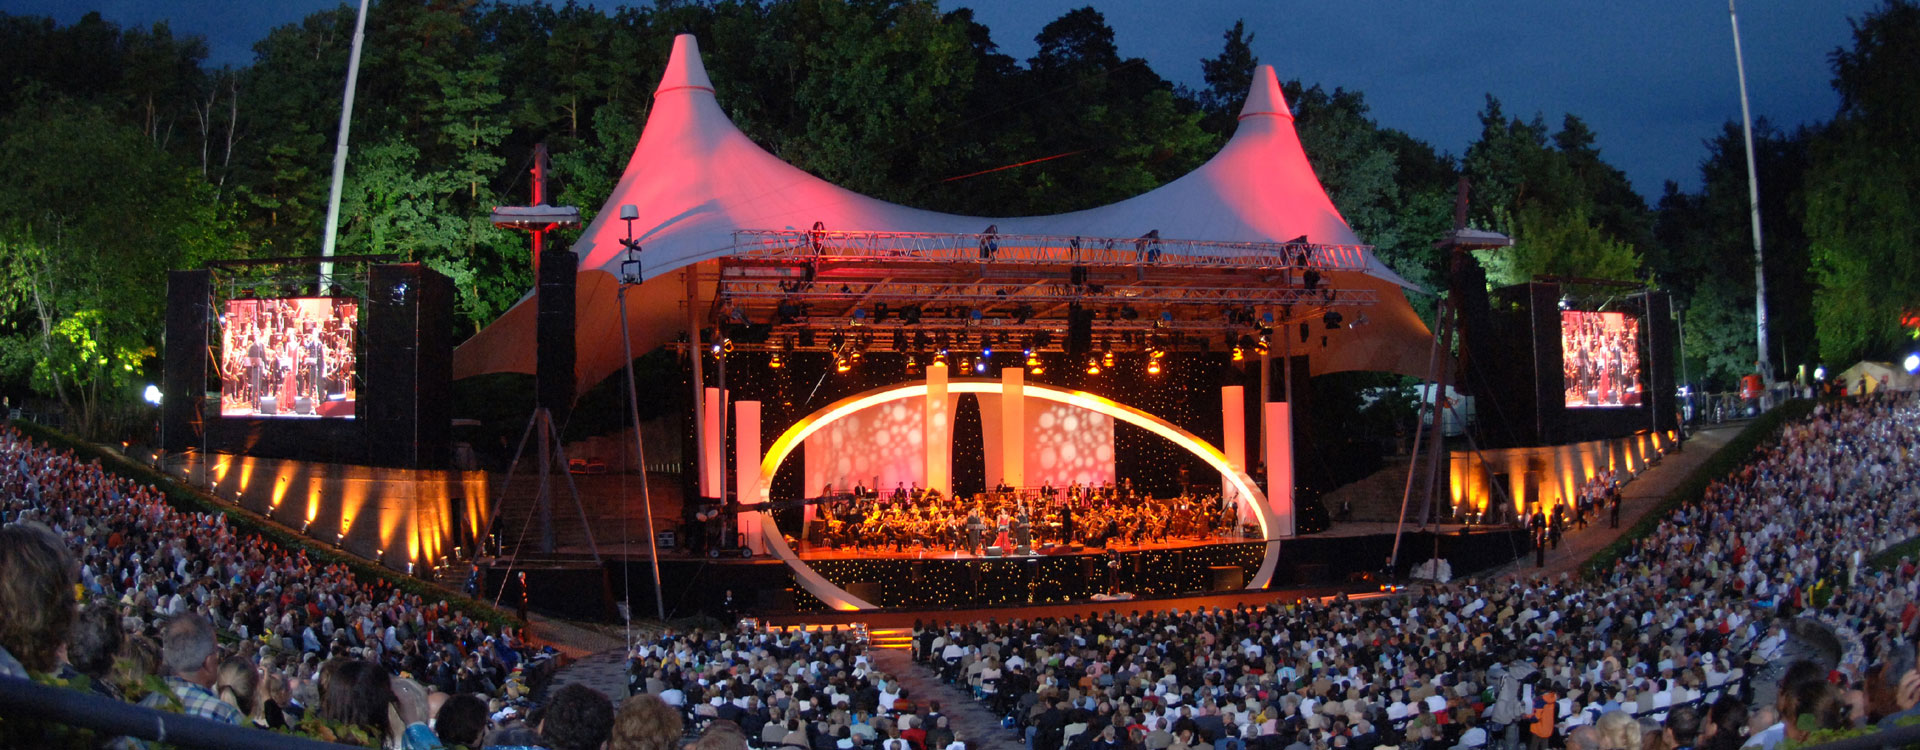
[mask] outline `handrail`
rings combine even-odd
[[[1306,243],[1233,242],[1160,238],[1156,237],[1112,238],[1038,234],[958,233],[776,229],[743,229],[734,231],[734,244],[729,254],[733,259],[810,257],[863,258],[949,262],[1070,263],[1085,265],[1134,265],[1142,263],[1167,266],[1220,265],[1353,271],[1366,271],[1368,246]]]
[[[288,735],[130,704],[92,693],[43,685],[18,677],[0,676],[0,715],[41,720],[93,730],[107,736],[127,736],[188,748],[231,748],[237,750],[345,750],[351,746]]]

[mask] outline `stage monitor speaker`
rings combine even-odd
[[[257,414],[265,416],[270,416],[279,414],[278,409],[277,398],[272,396],[265,396],[258,399],[256,405],[256,410]]]
[[[1209,568],[1210,580],[1210,591],[1229,591],[1245,588],[1245,570],[1238,566],[1214,566]]]
[[[294,413],[302,415],[314,415],[314,403],[312,399],[308,397],[298,397],[295,402]]]
[[[565,424],[575,396],[576,321],[576,283],[578,262],[572,250],[560,242],[552,242],[543,252],[538,269],[536,344],[537,405],[548,408],[557,423]]]
[[[162,403],[162,444],[166,451],[181,451],[200,446],[204,432],[204,419],[210,346],[209,324],[212,314],[212,298],[211,273],[206,270],[169,271],[163,344]]]
[[[1002,547],[998,546],[988,546],[985,551],[985,557],[999,557],[1004,555],[1004,551]]]
[[[450,401],[453,286],[450,278],[416,263],[375,265],[369,269],[368,304],[363,321],[362,393],[360,418],[364,421],[369,463],[406,468],[439,468],[445,466],[450,452]]]

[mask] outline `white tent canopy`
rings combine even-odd
[[[832,231],[978,233],[995,224],[1004,235],[1135,237],[1156,229],[1162,238],[1224,243],[1282,243],[1301,236],[1322,245],[1360,245],[1360,241],[1331,202],[1307,161],[1272,67],[1259,67],[1236,132],[1220,153],[1193,172],[1145,194],[1107,206],[1065,214],[1015,218],[990,218],[952,215],[891,204],[841,188],[782,161],[743,135],[721,110],[692,35],[678,36],[642,136],[616,189],[573,247],[579,259],[577,378],[583,385],[597,382],[622,366],[624,354],[614,292],[629,225],[618,217],[622,205],[638,208],[631,233],[643,245],[644,285],[629,297],[633,352],[651,351],[686,330],[688,285],[675,270],[724,257],[735,245],[735,232],[746,230],[807,230],[819,224]],[[1313,373],[1366,369],[1424,375],[1430,335],[1406,302],[1407,283],[1368,252],[1364,273],[1342,272],[1331,283],[1377,293],[1368,328],[1330,332],[1328,347],[1311,351]],[[533,309],[525,300],[455,351],[455,378],[494,372],[534,371]],[[695,292],[710,300],[714,274],[707,273]],[[1172,242],[1169,252],[1201,252]]]

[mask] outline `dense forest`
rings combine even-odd
[[[341,220],[340,253],[392,253],[429,264],[456,279],[461,336],[487,325],[530,286],[524,237],[490,227],[488,208],[525,200],[527,156],[536,141],[551,147],[558,202],[598,208],[634,147],[674,33],[697,33],[721,103],[745,132],[777,156],[851,189],[917,207],[982,215],[1046,214],[1098,205],[1147,191],[1200,165],[1230,137],[1255,64],[1244,23],[1223,30],[1220,54],[1200,61],[1204,88],[1175,85],[1141,59],[1125,56],[1098,10],[1075,9],[1037,31],[1037,54],[1023,62],[1004,54],[970,11],[925,0],[670,1],[609,12],[584,5],[460,0],[380,0],[369,17]],[[0,268],[0,386],[60,402],[95,432],[157,378],[164,271],[214,259],[317,254],[354,14],[346,5],[271,31],[245,67],[210,67],[205,42],[166,27],[122,28],[93,14],[65,27],[43,17],[0,17]],[[1696,385],[1722,388],[1753,367],[1753,276],[1744,148],[1737,122],[1704,134],[1699,192],[1669,186],[1651,206],[1596,149],[1596,135],[1576,113],[1516,115],[1526,105],[1485,98],[1479,138],[1455,156],[1372,119],[1363,93],[1292,80],[1285,85],[1305,147],[1338,208],[1386,262],[1417,283],[1439,287],[1432,241],[1450,225],[1454,187],[1462,175],[1474,184],[1472,223],[1514,235],[1516,249],[1483,259],[1497,285],[1549,274],[1644,280],[1673,291],[1683,311],[1689,369]],[[1912,344],[1900,316],[1920,304],[1920,77],[1920,6],[1896,0],[1855,21],[1853,42],[1830,56],[1841,106],[1828,123],[1787,132],[1760,122],[1756,129],[1774,362],[1784,378],[1799,365],[1894,357]],[[1057,154],[1060,158],[956,181],[948,179]]]

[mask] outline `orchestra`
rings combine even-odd
[[[278,414],[293,414],[298,399],[309,399],[312,406],[328,401],[354,401],[353,376],[357,311],[356,300],[340,298],[229,300],[221,320],[223,342],[220,369],[222,384],[222,415],[257,414],[264,399],[275,399]],[[317,413],[317,406],[307,413]]]
[[[830,485],[812,502],[816,515],[807,538],[814,546],[854,552],[897,553],[940,551],[979,555],[996,546],[1002,554],[1031,554],[1036,542],[1099,548],[1235,536],[1238,510],[1218,496],[1155,498],[1134,492],[1131,480],[1094,486],[1075,483],[1060,492],[1049,486],[1021,491],[1002,483],[970,499],[945,498],[935,490],[906,489],[904,484],[884,496],[858,483],[852,493],[835,493]]]

